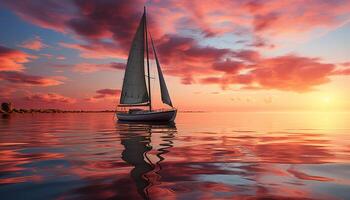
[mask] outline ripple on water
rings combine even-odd
[[[345,199],[350,196],[350,124],[346,123],[350,119],[350,115],[331,115],[336,121],[319,120],[321,116],[307,115],[264,113],[217,113],[203,114],[179,113],[176,124],[115,123],[111,113],[68,113],[60,114],[11,115],[0,119],[0,196],[5,199],[167,199],[230,199],[234,197],[238,199]]]

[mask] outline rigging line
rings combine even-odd
[[[152,90],[155,91],[155,88],[154,88],[156,84],[156,78],[157,80],[156,76],[156,73],[154,69],[157,69],[158,71],[157,66],[154,67],[153,65],[152,70],[153,68],[152,74],[153,72],[153,81]],[[148,32],[148,34],[151,40],[152,45],[152,49],[154,48],[153,39],[150,32],[147,30]],[[152,52],[154,62],[156,62],[156,60],[155,56],[154,51],[150,51]],[[159,76],[158,79],[159,81]]]
[[[155,88],[156,82],[155,73],[153,69],[153,77],[155,78],[152,78],[153,83],[152,86],[152,91],[156,91],[154,90]]]

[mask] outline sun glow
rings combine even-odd
[[[331,102],[331,97],[327,96],[325,96],[322,98],[322,102],[326,104],[332,103]]]

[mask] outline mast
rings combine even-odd
[[[148,32],[147,28],[146,13],[146,8],[144,5],[144,13],[145,17],[144,26],[146,41],[146,47],[147,63],[147,72],[148,84],[149,100],[149,109],[151,112],[152,108],[151,93],[150,76],[149,59],[148,42],[148,36],[147,32]]]

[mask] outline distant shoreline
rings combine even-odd
[[[0,109],[0,113],[5,114],[20,113],[18,114],[33,113],[113,113],[117,111],[115,110],[99,110],[95,111],[91,110],[69,110],[51,109],[14,109],[10,112],[5,112]],[[180,111],[178,112],[185,113],[204,113],[208,111],[194,111],[186,110],[184,111]]]
[[[21,114],[30,113],[93,113],[110,112],[115,112],[115,110],[102,110],[98,111],[84,110],[69,110],[51,109],[14,109],[10,112],[5,112],[1,110],[0,109],[0,113],[7,114],[17,113]]]

